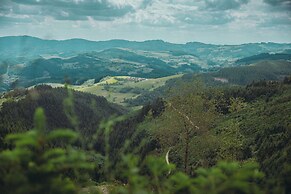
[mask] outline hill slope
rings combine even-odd
[[[196,89],[194,85],[190,84],[195,80],[201,84],[199,85],[212,86],[219,86],[244,85],[250,84],[255,81],[266,80],[282,80],[286,76],[291,75],[291,62],[283,60],[273,60],[269,61],[263,61],[252,64],[251,65],[234,67],[223,68],[215,72],[209,72],[198,74],[186,74],[179,78],[168,80],[165,85],[150,92],[144,93],[136,98],[134,99],[130,99],[125,102],[130,105],[135,106],[148,103],[154,100],[155,98],[160,97],[174,96],[183,92],[191,92]],[[179,87],[187,87],[189,90],[179,90]]]
[[[73,128],[84,135],[94,133],[98,127],[101,120],[109,118],[110,116],[123,114],[124,110],[117,105],[108,103],[104,97],[100,97],[86,93],[68,90],[64,88],[53,88],[49,86],[38,86],[32,89],[20,91],[13,91],[4,95],[9,100],[3,103],[0,112],[0,124],[1,140],[7,133],[16,132],[22,132],[32,128],[33,126],[33,114],[36,108],[39,107],[43,107],[47,116],[47,129],[64,128]]]
[[[236,58],[241,58],[268,52],[283,52],[283,51],[291,48],[291,44],[261,43],[254,43],[239,45],[215,45],[196,42],[191,42],[184,44],[176,44],[165,42],[161,40],[152,40],[141,42],[121,40],[97,41],[91,41],[80,39],[75,39],[59,41],[55,40],[43,40],[38,38],[26,36],[11,36],[7,37],[0,37],[0,51],[1,49],[0,58],[3,59],[10,59],[12,55],[14,58],[21,57],[38,57],[39,55],[50,54],[55,54],[63,56],[71,56],[77,53],[82,53],[90,51],[99,51],[114,48],[126,48],[134,50],[155,51],[179,51],[180,54],[181,51],[205,58],[218,60],[223,58],[227,59]]]
[[[218,160],[240,161],[257,160],[260,164],[261,170],[266,173],[266,182],[263,184],[269,184],[268,188],[268,192],[281,193],[278,189],[282,189],[287,191],[289,187],[287,182],[291,180],[286,175],[291,162],[290,153],[291,146],[290,141],[291,135],[290,131],[291,127],[290,123],[291,107],[291,80],[289,76],[284,82],[264,81],[254,83],[245,87],[230,87],[226,88],[205,90],[201,88],[190,93],[177,96],[167,99],[163,104],[159,105],[162,110],[159,115],[155,115],[150,112],[144,121],[139,124],[139,130],[145,130],[152,138],[156,138],[159,143],[154,153],[158,155],[164,155],[170,152],[169,156],[169,160],[180,168],[187,172],[192,173],[199,167],[209,167],[215,165]]]
[[[154,40],[141,42],[121,40],[99,41],[91,41],[79,39],[75,39],[59,41],[55,40],[44,40],[37,38],[26,36],[11,36],[9,37],[0,37],[0,92],[12,89],[16,87],[25,87],[41,83],[63,83],[68,80],[72,84],[80,84],[89,79],[95,79],[97,82],[105,76],[130,76],[148,78],[158,78],[183,73],[204,72],[223,67],[236,66],[242,63],[247,63],[252,60],[275,58],[286,59],[285,53],[291,49],[291,44],[261,43],[237,45],[219,45],[205,44],[197,42],[192,42],[184,44],[174,44],[158,40]],[[277,53],[276,55],[268,56],[260,53]]]
[[[240,65],[247,64],[255,63],[260,61],[269,60],[291,60],[291,54],[285,53],[278,53],[272,54],[266,53],[263,53],[256,55],[240,59],[235,62]]]

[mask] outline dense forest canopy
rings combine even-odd
[[[180,87],[181,94],[157,99],[140,110],[127,116],[120,116],[126,114],[125,110],[108,102],[104,98],[63,88],[54,88],[43,85],[27,90],[15,90],[5,94],[5,98],[11,99],[2,104],[1,113],[1,189],[7,193],[72,192],[82,192],[92,190],[98,192],[102,186],[92,186],[99,182],[105,181],[109,184],[105,188],[117,193],[155,192],[160,193],[202,193],[206,192],[225,193],[288,193],[290,182],[290,112],[291,92],[290,77],[286,77],[283,81],[265,81],[255,82],[243,87],[226,87],[220,88],[206,87],[194,81],[192,87],[197,88],[189,93],[188,86]],[[45,177],[47,181],[39,182],[35,176]],[[15,184],[23,185],[16,190],[12,187]],[[214,176],[216,182],[208,182]],[[111,185],[112,180],[120,182]],[[31,117],[36,109],[35,118]],[[165,155],[170,165],[165,162]],[[119,185],[124,182],[127,186]]]

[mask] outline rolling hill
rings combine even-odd
[[[2,99],[6,99],[0,110],[0,144],[2,144],[3,137],[8,133],[22,132],[33,128],[33,114],[36,108],[41,107],[43,108],[47,117],[47,129],[49,130],[57,128],[72,128],[83,135],[90,133],[92,134],[97,130],[100,123],[103,119],[107,119],[113,115],[117,116],[122,114],[126,111],[118,105],[110,103],[103,97],[98,96],[82,92],[68,90],[65,88],[55,88],[45,85],[41,85],[28,90],[14,90],[4,95]]]
[[[283,60],[270,60],[268,61],[261,61],[250,65],[233,67],[223,68],[215,72],[209,72],[197,74],[186,74],[181,77],[174,79],[169,80],[162,86],[152,91],[142,94],[137,97],[132,99],[126,100],[126,103],[131,106],[137,106],[143,104],[143,105],[151,102],[158,97],[162,97],[166,98],[170,96],[180,95],[182,91],[176,88],[183,87],[189,88],[182,92],[192,92],[196,89],[195,85],[190,84],[192,83],[197,82],[201,85],[213,87],[236,86],[244,86],[256,81],[267,80],[271,81],[283,80],[287,76],[291,76],[291,62]]]
[[[242,65],[249,64],[261,61],[268,60],[291,60],[291,54],[285,53],[263,53],[256,55],[240,59],[236,61],[236,64]]]
[[[137,53],[133,51],[117,48],[113,48],[98,52],[83,53],[76,56],[64,58],[58,57],[42,57],[28,62],[24,64],[10,65],[3,63],[3,67],[7,69],[2,71],[3,82],[0,86],[3,90],[7,90],[14,82],[19,87],[26,87],[41,83],[60,83],[69,82],[74,85],[79,85],[89,79],[93,79],[97,82],[107,76],[130,76],[148,78],[158,78],[183,73],[187,73],[204,71],[202,67],[196,64],[197,63],[205,64],[198,57],[189,55],[170,58],[171,54],[169,52],[165,53],[161,53],[155,52],[154,54],[164,56],[164,58],[155,57],[151,55],[147,54]]]
[[[191,42],[184,44],[175,44],[158,40],[150,40],[141,42],[122,40],[96,41],[90,41],[82,39],[59,40],[45,40],[28,36],[9,36],[7,37],[0,37],[0,59],[7,59],[23,57],[32,57],[36,58],[41,55],[54,54],[62,56],[72,56],[81,53],[96,51],[100,51],[112,48],[125,48],[134,50],[155,51],[174,51],[190,53],[203,58],[215,61],[222,57],[227,58],[242,58],[262,53],[273,52],[282,52],[291,48],[291,44],[263,43],[254,43],[239,45],[220,45],[206,44],[198,42]]]
[[[0,37],[0,92],[9,90],[18,87],[26,87],[41,83],[61,83],[68,82],[74,85],[80,85],[91,78],[98,82],[103,78],[107,76],[126,76],[148,78],[159,78],[184,73],[191,73],[215,71],[223,67],[229,67],[256,62],[260,60],[279,59],[290,59],[288,53],[291,48],[291,44],[263,43],[257,43],[238,45],[215,45],[196,42],[191,42],[184,44],[174,44],[158,40],[152,40],[141,42],[121,40],[99,41],[90,41],[81,39],[61,40],[45,40],[33,37],[25,36],[12,36],[8,37]]]

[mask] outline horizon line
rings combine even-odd
[[[77,37],[65,39],[48,39],[40,37],[28,35],[24,34],[26,35],[14,35],[0,36],[0,38],[15,37],[27,37],[34,38],[42,40],[51,41],[64,41],[77,40],[81,40],[91,42],[99,42],[118,41],[125,41],[132,42],[141,43],[149,41],[161,41],[165,43],[180,45],[185,45],[191,43],[199,43],[208,45],[225,46],[235,46],[239,45],[256,44],[271,44],[269,43],[278,44],[291,44],[291,42],[271,42],[273,41],[267,42],[247,42],[239,44],[240,43],[234,44],[230,44],[224,43],[226,44],[220,43],[222,44],[216,43],[208,43],[197,41],[192,41],[181,43],[176,43],[168,41],[166,41],[162,39],[155,39],[137,40],[120,39],[118,38],[114,39],[98,40],[94,40],[82,38],[77,38]]]

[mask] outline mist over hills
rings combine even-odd
[[[206,44],[198,42],[191,42],[184,44],[176,44],[165,42],[161,40],[150,40],[141,42],[122,40],[96,41],[90,41],[82,39],[58,40],[45,40],[28,36],[9,36],[7,37],[0,37],[0,91],[4,91],[16,86],[25,87],[31,86],[40,83],[64,83],[66,80],[72,84],[79,85],[90,79],[94,79],[96,83],[106,76],[127,76],[147,78],[157,78],[179,74],[215,71],[221,68],[245,65],[264,60],[290,60],[290,56],[291,44],[265,43],[254,43],[238,45],[220,45]]]
[[[204,56],[216,54],[220,53],[220,55],[228,55],[240,58],[249,56],[265,52],[283,52],[284,50],[291,49],[291,43],[282,44],[269,42],[270,43],[251,43],[239,45],[222,45],[206,44],[198,42],[189,42],[185,44],[176,44],[167,42],[160,40],[149,40],[141,42],[136,41],[120,40],[96,41],[91,41],[83,39],[55,40],[46,40],[34,37],[26,36],[8,36],[6,37],[0,37],[1,58],[7,59],[13,57],[38,57],[38,55],[49,54],[74,55],[75,53],[106,50],[112,48],[126,48],[135,50],[156,51],[183,51],[187,53],[196,54],[199,56]]]

